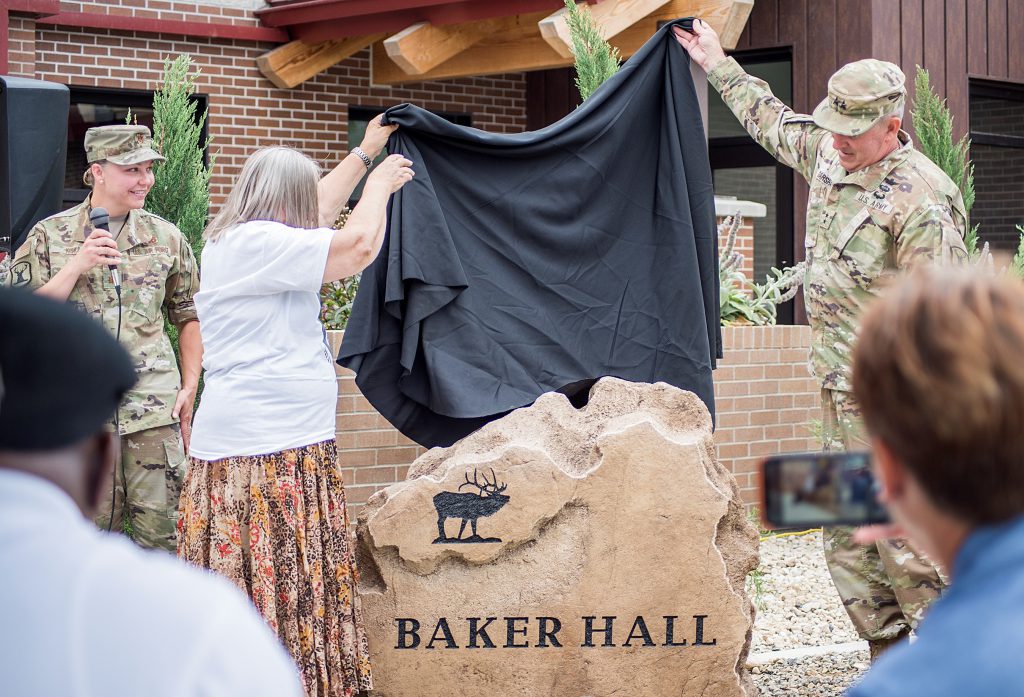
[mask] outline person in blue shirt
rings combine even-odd
[[[888,651],[846,695],[850,697],[968,696],[973,697],[1024,695],[1024,680],[1018,662],[1024,654],[1024,284],[1018,279],[965,269],[926,269],[895,285],[866,314],[853,358],[853,386],[871,437],[880,497],[894,523],[885,529],[861,530],[860,540],[900,534],[948,572],[952,584],[925,616],[912,643],[905,641]]]

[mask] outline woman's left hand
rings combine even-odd
[[[379,114],[369,121],[367,126],[364,137],[359,147],[372,159],[376,158],[383,149],[387,142],[390,135],[399,127],[396,125],[390,125],[386,126],[382,125],[383,114]]]

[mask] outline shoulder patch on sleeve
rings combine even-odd
[[[30,284],[32,280],[32,267],[29,261],[23,261],[15,264],[11,267],[11,286],[15,288],[26,286]]]

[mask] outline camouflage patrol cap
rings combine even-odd
[[[89,128],[85,135],[84,145],[88,163],[104,160],[123,166],[154,160],[165,160],[163,156],[153,148],[150,131],[147,126],[114,125]]]
[[[880,118],[895,111],[904,104],[906,94],[904,73],[893,63],[872,59],[864,59],[845,65],[832,75],[828,83],[828,96],[816,108],[813,113],[814,122],[824,129],[841,135],[856,136],[866,131]]]

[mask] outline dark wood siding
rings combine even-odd
[[[575,83],[575,70],[571,68],[554,69],[526,73],[527,130],[537,130],[557,121],[575,109],[582,101]]]
[[[826,93],[828,77],[843,64],[870,56],[899,64],[907,76],[911,99],[917,64],[927,69],[934,89],[945,98],[954,117],[955,137],[961,137],[969,128],[969,78],[979,78],[1024,83],[1024,0],[756,0],[751,16],[737,46],[737,51],[790,46],[793,63],[793,108],[808,114]],[[795,245],[802,246],[807,187],[798,177],[793,195],[796,214]],[[794,256],[802,258],[802,249],[797,249]],[[907,113],[907,128],[912,132]]]
[[[1024,28],[1024,0],[871,0],[871,25],[873,57],[898,63],[907,75],[911,96],[917,64],[927,69],[933,89],[946,99],[954,118],[955,137],[959,137],[968,131],[969,78],[977,78],[1024,83],[1024,44],[1020,38]]]

